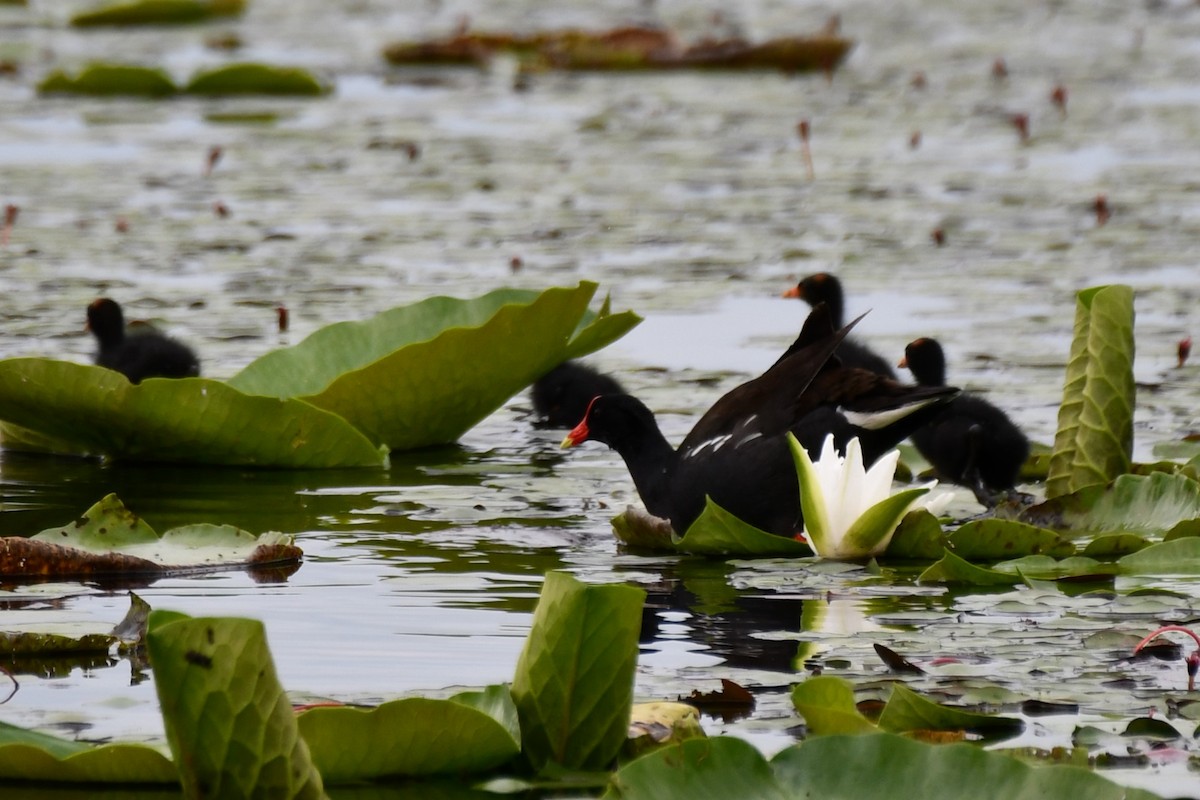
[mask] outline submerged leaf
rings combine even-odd
[[[269,797],[285,800],[324,797],[321,776],[313,765],[287,697],[277,679],[261,621],[226,618],[191,618],[156,612],[151,615],[147,644],[169,743],[186,797],[254,798]]]
[[[211,96],[224,95],[274,95],[315,96],[325,94],[329,90],[307,71],[302,69],[250,63],[228,65],[198,73],[182,88],[185,93]]]
[[[585,585],[566,573],[552,572],[547,574],[527,641],[518,662],[511,692],[519,713],[523,755],[537,771],[551,765],[580,770],[609,768],[627,736],[644,591],[625,585]]]
[[[73,78],[63,71],[54,71],[39,83],[38,91],[43,94],[75,94],[99,96],[129,96],[160,97],[174,94],[179,90],[171,79],[162,69],[129,65],[97,63],[89,65]]]
[[[1097,483],[1106,483],[1129,470],[1131,462],[1135,389],[1132,367],[1134,358],[1133,309],[1133,291],[1129,286],[1114,285],[1089,288],[1078,293],[1074,334],[1065,378],[1063,397],[1046,487],[1047,498],[1054,498]]]
[[[114,25],[138,25],[191,23],[218,16],[239,15],[244,9],[245,0],[132,0],[128,2],[120,2],[72,16],[71,25],[79,27]]]

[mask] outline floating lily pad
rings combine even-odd
[[[1010,559],[1026,555],[1045,554],[1061,558],[1075,554],[1075,544],[1065,540],[1053,531],[1014,521],[997,519],[984,519],[967,522],[948,536],[949,548],[958,556],[972,562]]]
[[[901,522],[888,546],[885,555],[890,558],[906,559],[933,560],[939,558],[948,544],[949,539],[937,518],[926,509],[920,508],[909,512]]]
[[[198,73],[182,88],[184,93],[210,96],[225,95],[274,95],[313,96],[325,94],[329,90],[307,71],[303,69],[248,63],[230,65]]]
[[[668,520],[656,517],[637,507],[631,506],[612,520],[614,534],[618,540],[627,546],[661,552],[677,552],[674,533]]]
[[[977,566],[961,558],[949,550],[945,550],[942,558],[922,572],[918,580],[922,583],[939,583],[966,584],[976,586],[1006,586],[1021,583],[1021,578],[1017,575]]]
[[[852,686],[845,680],[832,676],[817,676],[792,687],[791,698],[796,710],[805,718],[810,735],[819,736],[838,734],[859,734],[877,732],[879,728],[860,713],[856,705]]]
[[[1056,434],[1046,487],[1047,497],[1052,498],[1073,492],[1090,485],[1109,482],[1130,469],[1133,437],[1133,410],[1136,392],[1133,375],[1134,343],[1133,291],[1127,285],[1091,287],[1078,293],[1074,334],[1067,369]]]
[[[183,24],[201,21],[215,17],[237,15],[243,12],[245,4],[244,0],[133,0],[133,2],[117,3],[77,14],[71,18],[71,25],[78,27],[129,25]]]
[[[45,783],[84,783],[165,784],[178,785],[178,774],[170,758],[154,747],[136,744],[112,744],[96,745],[68,740],[20,728],[0,721],[0,781],[33,781]]]
[[[912,691],[899,682],[892,685],[892,693],[878,721],[879,728],[895,733],[933,730],[937,731],[962,730],[980,734],[991,740],[1000,740],[1017,735],[1024,730],[1024,723],[1019,719],[967,711],[935,703]]]
[[[62,71],[55,71],[38,84],[38,92],[45,94],[65,93],[70,94],[113,96],[121,95],[130,96],[161,97],[176,94],[179,89],[163,69],[131,65],[109,64],[91,64],[73,77]]]
[[[516,710],[507,686],[493,686],[482,692],[466,692],[447,699],[404,698],[369,709],[346,707],[320,707],[303,712],[297,718],[300,732],[307,743],[313,760],[325,783],[358,781],[389,776],[418,776],[472,774],[494,769],[520,753],[520,736]]]
[[[144,639],[146,621],[150,612],[149,604],[131,592],[131,607],[125,618],[115,626],[99,622],[59,620],[61,612],[44,609],[17,611],[8,610],[0,620],[0,654],[13,660],[93,653],[107,653],[115,646],[140,644]]]
[[[700,712],[693,704],[678,702],[652,702],[637,704],[632,707],[628,736],[622,750],[623,757],[635,757],[659,748],[691,739],[706,737],[700,722]]]
[[[35,577],[95,576],[117,574],[148,574],[160,575],[198,572],[242,566],[260,566],[298,561],[302,554],[292,543],[292,537],[279,533],[268,533],[257,536],[228,525],[197,524],[173,529],[159,536],[142,520],[127,509],[115,494],[111,493],[66,526],[46,530],[29,537],[0,537],[0,575],[6,579]]]
[[[809,556],[813,553],[805,543],[766,532],[744,522],[715,503],[707,497],[705,508],[675,545],[680,552],[717,556],[734,555],[749,556]]]
[[[1157,543],[1119,559],[1117,563],[1123,573],[1149,575],[1195,575],[1200,574],[1200,537],[1183,537],[1169,541]]]
[[[1184,475],[1156,472],[1146,476],[1122,475],[1107,486],[1091,486],[1076,492],[1058,497],[1027,509],[1020,517],[1024,520],[1058,529],[1085,532],[1094,531],[1112,532],[1127,531],[1148,535],[1165,533],[1180,523],[1200,517],[1200,484]]]

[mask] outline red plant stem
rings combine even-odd
[[[809,142],[810,134],[810,124],[807,119],[803,119],[797,124],[797,129],[802,145],[802,155],[806,168],[808,180],[811,181],[815,180],[815,171]]]

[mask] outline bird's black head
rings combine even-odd
[[[945,384],[945,358],[943,350],[939,343],[931,338],[923,337],[910,342],[905,349],[905,356],[897,365],[902,368],[907,367],[919,384],[929,386],[940,386]]]
[[[627,443],[658,429],[653,413],[639,400],[629,394],[610,394],[595,396],[590,403],[584,417],[563,441],[562,447],[572,447],[589,440],[597,441],[616,449]]]
[[[124,321],[122,311],[118,303],[108,298],[99,298],[89,305],[87,311],[87,329],[91,331],[101,343],[118,343],[124,338]]]

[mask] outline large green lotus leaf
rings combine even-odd
[[[898,794],[923,800],[959,800],[968,796],[976,800],[1026,800],[1030,798],[1087,798],[1091,800],[1154,800],[1155,794],[1120,786],[1086,769],[1070,766],[1031,766],[1001,752],[987,751],[970,744],[932,745],[885,732],[867,736],[837,736],[819,737],[783,750],[770,763],[788,798],[819,798],[823,800],[895,800]]]
[[[879,728],[858,711],[851,683],[834,676],[817,676],[792,687],[791,698],[796,709],[804,718],[810,735],[818,736],[838,734],[859,734],[876,732]]]
[[[783,791],[777,781],[768,762],[751,743],[732,737],[716,737],[706,739],[696,738],[656,750],[625,765],[613,775],[603,800],[663,800],[667,798],[685,798],[693,800],[787,800],[794,796]]]
[[[323,798],[322,779],[312,763],[287,697],[277,679],[261,621],[224,618],[188,618],[176,613],[151,613],[147,645],[167,735],[186,798],[248,798]]]
[[[104,96],[130,96],[159,97],[175,94],[179,89],[162,69],[131,65],[98,63],[87,66],[77,75],[73,77],[62,71],[54,71],[39,83],[38,92],[45,94],[59,93]]]
[[[1156,472],[1146,476],[1122,475],[1106,487],[1092,487],[1047,501],[1024,512],[1023,518],[1043,521],[1061,529],[1084,532],[1135,532],[1145,535],[1162,535],[1181,522],[1200,517],[1200,484],[1184,475]]]
[[[345,707],[317,707],[298,715],[297,722],[319,772],[326,783],[347,782],[391,776],[418,776],[480,773],[500,766],[521,752],[516,720],[516,710],[507,687],[490,687],[488,704],[500,713],[499,719],[476,705],[479,693],[474,693],[464,702],[458,696],[443,700],[413,697],[389,702],[372,709]]]
[[[696,554],[715,556],[812,556],[812,550],[803,542],[763,531],[741,520],[706,497],[705,508],[675,545],[679,551]]]
[[[153,747],[137,744],[112,744],[96,745],[68,740],[0,722],[0,782],[31,781],[43,783],[151,784],[178,784],[178,776],[175,766],[167,756]],[[0,793],[7,797],[17,797],[10,788]]]
[[[1052,531],[1015,521],[998,519],[984,519],[969,521],[949,535],[948,549],[967,561],[993,561],[1016,558],[1026,555],[1044,554],[1056,557],[1065,557],[1075,554],[1075,545]]]
[[[1200,537],[1183,537],[1169,541],[1157,543],[1129,555],[1124,556],[1116,561],[1122,573],[1146,575],[1166,575],[1170,574],[1189,575],[1200,575]]]
[[[253,94],[265,95],[318,96],[328,91],[311,73],[303,69],[248,63],[228,65],[196,74],[183,88],[184,93],[212,96]]]
[[[1017,735],[1024,730],[1024,722],[1018,719],[977,713],[949,707],[933,702],[910,690],[901,683],[893,683],[891,695],[882,712],[878,723],[880,728],[895,733],[901,733],[918,730],[953,731],[963,730],[982,734],[993,740],[1007,738]]]
[[[1078,293],[1074,334],[1067,367],[1062,401],[1046,487],[1047,498],[1052,498],[1073,492],[1090,485],[1109,482],[1130,469],[1133,437],[1133,412],[1136,390],[1133,377],[1134,341],[1133,291],[1127,285],[1091,287]]]
[[[523,756],[537,771],[552,765],[578,770],[609,769],[627,736],[645,591],[625,585],[585,585],[566,573],[552,572],[547,575],[524,648],[518,662],[511,690],[519,714]]]
[[[618,338],[641,320],[631,313],[599,316],[577,333],[587,346],[576,345],[570,338],[585,317],[597,284],[582,281],[576,288],[552,288],[540,293],[505,288],[471,300],[437,297],[382,313],[368,320],[331,325],[316,332],[296,346],[268,353],[231,379],[230,384],[248,393],[281,397],[297,396],[344,417],[374,440],[397,450],[452,442],[516,393],[565,359],[588,353]]]
[[[172,379],[152,378],[134,386],[121,374],[100,367],[39,358],[0,359],[0,419],[71,444],[79,451],[130,460],[221,465],[306,468],[382,466],[387,459],[364,435],[335,414],[298,400],[246,395],[224,383],[202,378]]]
[[[182,24],[201,21],[211,17],[235,15],[242,13],[245,4],[244,0],[133,0],[132,2],[116,3],[75,15],[71,19],[71,25],[79,27],[118,25]]]
[[[1018,575],[977,566],[963,559],[947,549],[943,553],[943,557],[922,572],[918,579],[919,583],[939,583],[962,584],[977,586],[998,586],[1015,585],[1022,582]]]

